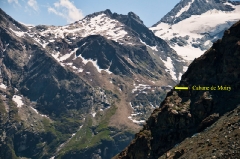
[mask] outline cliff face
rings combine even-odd
[[[177,91],[173,90],[169,92],[159,108],[155,109],[141,131],[135,135],[135,138],[128,147],[115,157],[119,159],[153,159],[158,158],[179,143],[196,133],[201,132],[220,118],[226,113],[235,109],[240,102],[240,67],[239,63],[240,55],[240,21],[239,21],[229,29],[225,31],[223,38],[214,43],[212,47],[200,57],[194,60],[182,78],[178,86],[188,86],[191,88],[194,86],[205,86],[211,88],[216,88],[216,90],[200,91],[191,89],[188,91]],[[220,89],[226,87],[231,87],[231,91]],[[231,151],[225,156],[227,157],[232,156]],[[178,153],[184,153],[184,149]],[[239,121],[239,116],[235,116]]]

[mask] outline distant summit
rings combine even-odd
[[[157,23],[150,28],[155,34],[157,36],[167,41],[170,46],[180,55],[186,60],[191,61],[195,58],[203,54],[215,41],[223,36],[223,32],[233,24],[240,19],[240,2],[225,1],[213,0],[205,0],[207,1],[199,0],[182,0],[168,13]]]
[[[235,10],[235,6],[240,4],[240,2],[234,2],[226,0],[182,0],[169,12],[157,23],[152,26],[154,27],[158,25],[158,24],[162,22],[165,23],[172,24],[172,25],[177,23],[192,16],[193,15],[200,15],[206,12],[214,9],[220,11],[226,12],[230,12]]]

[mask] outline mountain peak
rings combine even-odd
[[[90,19],[102,14],[104,14],[109,17],[111,18],[112,17],[112,13],[110,9],[106,9],[106,10],[92,13],[92,14],[87,15],[84,19]],[[81,20],[80,19],[80,21],[81,21]]]
[[[168,42],[176,52],[187,60],[191,60],[202,55],[205,51],[211,47],[212,43],[223,36],[224,31],[228,28],[238,20],[239,20],[240,8],[240,1],[212,0],[182,0],[165,16],[155,25],[151,29],[156,35],[162,38]]]
[[[235,1],[221,0],[204,0],[206,1],[200,0],[182,0],[169,12],[157,23],[153,25],[153,27],[162,22],[170,24],[175,24],[181,21],[190,17],[192,16],[190,15],[200,15],[208,11],[212,10],[227,11],[231,11],[235,10],[235,6],[238,5],[240,5],[240,2]]]
[[[129,12],[128,15],[128,17],[133,19],[142,24],[143,24],[143,22],[138,15],[137,15],[133,12]]]
[[[106,14],[106,15],[110,15],[111,17],[112,13],[110,9],[106,9],[106,10],[102,12]]]

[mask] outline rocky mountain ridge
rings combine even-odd
[[[109,40],[112,40],[116,42],[125,47],[139,47],[139,45],[144,45],[141,47],[146,47],[145,51],[148,51],[151,57],[157,59],[154,63],[160,67],[165,68],[164,70],[169,73],[170,73],[173,80],[177,81],[181,75],[185,70],[187,63],[183,61],[183,59],[177,55],[175,51],[169,47],[167,43],[163,40],[157,37],[143,24],[138,16],[131,12],[127,15],[118,15],[117,13],[113,13],[109,10],[105,10],[107,11],[98,12],[87,16],[83,19],[74,23],[64,26],[60,27],[54,26],[37,26],[29,29],[29,31],[25,33],[20,31],[23,35],[29,36],[35,40],[38,44],[42,45],[43,48],[54,45],[57,39],[64,39],[65,45],[71,45],[75,48],[74,43],[79,40],[90,35],[100,35],[104,37]],[[65,60],[70,59],[71,53],[67,56],[66,53],[61,51],[56,48],[48,48],[53,52],[52,54],[56,59],[61,61],[61,59]],[[74,52],[74,48],[70,50]],[[98,69],[106,69],[100,67]],[[78,68],[76,65],[74,68]],[[88,61],[90,57],[87,59]],[[81,71],[81,69],[77,71]]]
[[[230,12],[235,10],[235,6],[240,4],[238,1],[220,0],[208,0],[204,1],[196,0],[182,0],[168,13],[158,22],[152,26],[157,26],[158,24],[162,22],[170,24],[175,24],[185,19],[189,18],[193,15],[200,15],[210,10],[214,10],[213,9],[225,12]]]

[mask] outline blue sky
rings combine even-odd
[[[143,21],[146,26],[151,26],[157,22],[181,0],[172,0],[168,1],[164,0],[153,0],[149,1],[145,0],[0,0],[0,5],[2,9],[16,20],[26,24],[31,24],[38,25],[36,24],[55,25],[65,25],[80,19],[87,15],[92,13],[109,9],[113,12],[120,14],[126,14],[131,11],[137,14]]]

